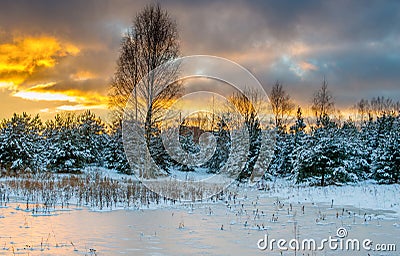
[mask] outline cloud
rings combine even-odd
[[[103,79],[97,79],[98,75],[90,71],[84,69],[79,65],[74,65],[80,57],[81,50],[73,44],[68,42],[64,42],[52,36],[41,35],[36,37],[32,36],[20,37],[15,37],[11,41],[0,44],[0,88],[10,91],[10,96],[16,98],[25,100],[45,103],[46,102],[74,103],[69,109],[79,109],[83,106],[90,108],[106,108],[107,97],[104,94],[104,89],[107,82]],[[50,112],[55,109],[60,110],[68,108],[60,106],[47,108],[45,112]],[[86,68],[91,68],[88,64]]]
[[[318,70],[318,67],[311,63],[306,61],[302,61],[298,64],[301,69],[305,71],[314,71]]]
[[[58,59],[68,56],[74,56],[79,53],[79,49],[71,43],[62,43],[53,37],[42,36],[40,37],[34,37],[14,38],[12,42],[0,44],[0,82],[3,88],[6,87],[13,89],[24,82],[27,78],[39,69],[48,69],[54,67],[57,63]]]
[[[400,77],[398,70],[400,66],[400,1],[375,2],[353,1],[318,1],[314,0],[292,1],[268,1],[263,0],[245,1],[192,1],[168,0],[161,3],[177,21],[182,49],[182,55],[203,54],[213,54],[233,60],[249,69],[267,89],[277,80],[282,81],[287,89],[298,102],[307,104],[314,90],[319,87],[324,76],[328,79],[330,89],[336,96],[339,106],[349,105],[362,98],[384,94],[394,97],[400,97],[398,88]],[[0,88],[12,90],[11,98],[23,100],[12,95],[25,92],[60,94],[70,97],[83,97],[75,102],[49,101],[39,101],[45,104],[42,108],[52,110],[57,107],[71,105],[102,105],[106,99],[107,87],[115,69],[121,35],[131,23],[133,17],[146,5],[146,1],[73,0],[69,1],[7,1],[0,1]],[[52,82],[56,83],[42,88],[33,87]],[[31,51],[36,42],[41,42],[37,50]],[[26,97],[26,101],[35,97]]]
[[[55,109],[57,110],[66,111],[77,111],[89,109],[105,109],[107,108],[107,104],[95,105],[90,106],[79,104],[76,105],[65,105],[59,106]]]
[[[70,86],[64,87],[58,87],[58,83],[52,82],[45,84],[38,84],[26,89],[19,90],[11,95],[15,97],[31,101],[48,102],[59,102],[65,105],[61,105],[51,109],[55,110],[80,110],[85,107],[88,109],[107,109],[107,105],[108,99],[104,94],[94,91],[87,91],[76,89]],[[52,110],[49,108],[43,108],[47,111],[41,111],[44,112],[49,112]],[[82,83],[90,79],[86,79],[78,81]],[[66,106],[65,103],[70,103]]]
[[[106,109],[107,98],[105,93],[108,82],[107,79],[98,78],[97,70],[89,71],[100,58],[93,58],[97,60],[88,60],[80,61],[81,58],[86,59],[80,55],[81,51],[78,47],[71,43],[62,41],[52,36],[41,35],[36,37],[32,36],[18,37],[0,44],[0,88],[4,89],[10,92],[11,97],[17,98],[25,100],[45,103],[46,102],[74,103],[73,108],[77,109],[84,105],[88,108],[99,108]],[[60,110],[64,108],[52,107],[48,107],[46,112],[50,112],[55,109]],[[91,55],[89,50],[84,56]],[[79,61],[85,65],[79,65]]]
[[[13,95],[14,97],[18,97],[24,99],[36,101],[60,101],[77,102],[78,98],[75,96],[70,96],[66,94],[62,93],[46,92],[24,91],[21,91],[14,94]]]
[[[78,71],[75,73],[70,75],[70,78],[75,81],[85,81],[91,79],[97,78],[97,75],[92,73],[92,72],[84,70],[80,70],[82,71]]]

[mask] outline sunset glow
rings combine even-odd
[[[94,74],[88,71],[77,71],[79,72],[70,75],[70,78],[76,81],[83,81],[96,78],[97,76]]]
[[[22,83],[28,76],[33,74],[38,69],[43,67],[46,68],[50,68],[56,65],[58,58],[70,55],[76,55],[79,53],[79,49],[75,46],[71,44],[62,43],[53,37],[43,36],[41,37],[17,37],[12,39],[12,42],[0,44],[0,82],[12,82],[17,85]]]
[[[77,102],[77,98],[73,96],[69,96],[64,94],[59,93],[41,92],[26,91],[22,91],[17,93],[13,94],[13,96],[18,97],[29,100],[40,101],[62,101]]]
[[[396,26],[398,19],[396,3],[391,7],[376,3],[367,5],[326,2],[291,6],[285,2],[278,6],[253,2],[235,2],[227,6],[217,2],[197,8],[196,4],[188,2],[176,4],[173,0],[161,4],[177,22],[181,47],[180,56],[202,54],[219,56],[236,62],[250,71],[268,92],[276,81],[281,82],[296,104],[301,106],[305,113],[310,108],[312,95],[320,86],[325,76],[335,100],[336,109],[347,113],[357,101],[378,96],[391,97],[395,102],[400,98],[399,83],[399,31]],[[146,5],[146,1],[116,1],[112,4],[96,4],[72,0],[65,5],[40,1],[34,4],[28,1],[24,4],[5,3],[0,5],[0,102],[4,102],[2,118],[24,109],[32,114],[43,108],[48,113],[64,110],[72,111],[92,108],[107,112],[108,89],[115,70],[120,50],[121,36],[127,31],[136,13]],[[355,9],[360,10],[356,13],[345,11]],[[188,106],[199,105],[196,101]]]

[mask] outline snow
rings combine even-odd
[[[400,217],[400,184],[393,184],[389,185],[377,184],[376,181],[369,180],[353,184],[349,184],[342,186],[310,187],[305,184],[296,184],[292,181],[284,179],[278,179],[274,182],[267,182],[265,186],[269,187],[265,194],[260,195],[262,196],[275,197],[286,199],[290,203],[294,204],[301,203],[322,203],[330,206],[333,200],[334,206],[351,206],[356,208],[360,208],[385,211],[396,217]]]
[[[277,179],[262,184],[263,190],[259,190],[258,184],[233,184],[220,199],[216,198],[201,202],[183,202],[174,204],[169,201],[124,207],[120,206],[100,209],[96,206],[75,206],[73,197],[70,204],[49,209],[37,207],[33,204],[26,211],[24,198],[11,196],[9,204],[0,208],[3,223],[0,227],[0,234],[8,234],[0,237],[0,254],[13,251],[33,255],[44,253],[48,255],[93,255],[95,249],[98,255],[117,255],[121,254],[150,255],[186,255],[190,254],[227,255],[262,255],[266,253],[257,249],[257,241],[267,234],[272,238],[292,238],[294,224],[298,227],[301,237],[315,239],[335,234],[337,228],[345,226],[353,238],[370,238],[378,242],[398,242],[400,228],[399,201],[400,185],[380,185],[373,181],[341,186],[311,187],[285,179]],[[102,168],[87,168],[83,171],[88,174],[99,173],[104,177],[122,181],[133,177]],[[324,251],[313,255],[348,255],[348,252]],[[267,255],[280,255],[279,251],[273,251]],[[395,255],[387,252],[378,255]],[[361,252],[351,255],[366,255]]]

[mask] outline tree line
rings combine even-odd
[[[264,178],[284,177],[317,185],[339,184],[349,182],[356,182],[368,179],[374,179],[380,183],[400,183],[400,114],[398,104],[389,99],[382,97],[361,100],[355,106],[363,105],[356,110],[359,118],[355,120],[349,119],[340,122],[331,115],[333,108],[329,110],[324,104],[334,106],[333,98],[324,81],[322,87],[314,95],[313,102],[320,102],[312,106],[317,113],[313,122],[305,121],[301,107],[295,108],[290,97],[279,83],[275,84],[270,93],[271,103],[278,102],[284,106],[273,106],[276,137],[274,152],[271,162],[265,172]],[[122,173],[133,174],[127,161],[123,147],[121,121],[116,121],[108,125],[89,110],[79,114],[68,112],[58,114],[52,119],[43,122],[38,115],[14,114],[11,118],[2,120],[0,126],[0,166],[3,173],[14,174],[25,171],[45,171],[75,173],[88,166],[98,166],[116,170]],[[204,166],[214,172],[225,162],[229,154],[234,154],[227,131],[222,127],[220,122],[216,133],[218,145],[212,159]],[[190,131],[180,133],[180,143],[187,152],[198,150],[198,143],[193,142],[193,135]],[[252,147],[256,150],[249,152],[249,158],[256,154],[259,142],[255,138]],[[252,174],[244,172],[238,178],[247,179]],[[327,101],[315,99],[325,94]],[[162,142],[158,141],[155,145],[159,148]],[[274,90],[280,92],[274,94]],[[163,157],[162,153],[157,157]]]
[[[89,110],[79,114],[68,112],[57,114],[53,119],[43,122],[38,115],[33,116],[26,113],[18,114],[14,114],[11,118],[2,120],[0,126],[0,167],[3,174],[17,174],[24,171],[33,172],[44,171],[74,173],[79,173],[85,166],[100,166],[116,170],[123,173],[131,173],[125,156],[123,147],[121,125],[118,121],[111,124],[107,124]]]
[[[315,92],[312,101],[313,119],[306,122],[300,106],[296,110],[289,94],[286,93],[281,84],[277,82],[271,90],[270,94],[273,111],[275,115],[276,142],[272,161],[268,168],[265,177],[270,179],[277,176],[284,177],[289,177],[299,182],[308,182],[312,184],[324,186],[331,184],[339,184],[349,182],[356,182],[368,179],[374,179],[380,183],[400,183],[400,102],[396,102],[389,98],[381,97],[374,97],[370,100],[362,99],[354,105],[353,110],[357,114],[357,118],[353,119],[349,118],[344,121],[334,116],[335,104],[332,94],[328,89],[328,82],[324,80],[320,89]]]

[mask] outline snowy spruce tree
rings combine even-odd
[[[10,119],[2,121],[0,133],[0,165],[7,170],[23,171],[28,168],[32,170],[36,170],[40,169],[40,155],[42,147],[42,139],[41,135],[42,129],[42,124],[38,115],[33,117],[25,113],[20,114],[14,114]]]
[[[348,173],[348,181],[359,181],[364,180],[370,177],[370,166],[369,159],[370,155],[368,153],[367,147],[363,140],[362,132],[356,127],[355,123],[351,120],[346,120],[340,129],[338,135],[344,147],[345,153],[345,157],[343,160],[343,167],[344,171]]]
[[[295,143],[293,134],[289,134],[285,131],[281,131],[276,134],[276,138],[274,150],[274,154],[271,160],[271,162],[268,168],[268,174],[270,175],[282,177],[287,177],[291,175],[293,167],[293,163],[292,162],[293,158],[293,154],[295,151]]]
[[[227,126],[225,122],[221,119],[217,123],[218,130],[213,132],[216,139],[216,144],[215,151],[211,158],[205,163],[200,167],[207,168],[209,173],[219,173],[221,169],[227,162],[231,153],[233,153],[231,147],[232,143],[229,131]]]
[[[298,152],[299,152],[305,149],[304,146],[308,143],[306,143],[309,138],[309,136],[305,131],[305,130],[307,126],[304,120],[301,108],[299,106],[296,113],[296,119],[293,125],[291,126],[289,131],[292,139],[291,139],[290,143],[292,143],[291,149],[289,157],[290,161],[290,172],[288,173],[292,178],[296,176],[296,174],[294,171],[294,166],[297,156]]]
[[[103,161],[106,168],[112,169],[122,173],[128,174],[132,174],[132,172],[124,151],[122,136],[122,127],[120,121],[114,121],[111,126],[109,132],[106,137],[106,141],[104,149]]]
[[[379,138],[378,146],[375,151],[374,172],[373,177],[380,183],[400,183],[400,128],[399,117],[390,116],[392,115],[386,116],[386,115],[378,119],[378,132],[381,136]]]
[[[57,114],[54,119],[46,122],[46,126],[44,134],[47,144],[47,148],[46,152],[47,158],[47,163],[46,165],[49,170],[56,172],[80,172],[85,165],[87,160],[91,158],[90,154],[83,143],[81,133],[80,135],[78,121],[76,115],[72,113],[63,113],[61,114]]]
[[[105,126],[101,119],[89,110],[88,110],[77,116],[78,127],[77,128],[80,136],[79,140],[82,146],[85,150],[86,157],[85,164],[88,164],[102,166],[103,164],[103,149],[106,142]]]
[[[344,167],[344,160],[346,156],[343,143],[338,135],[338,129],[336,124],[330,120],[329,116],[323,116],[321,119],[322,126],[314,130],[312,135],[302,150],[299,150],[294,166],[297,177],[297,182],[309,181],[312,184],[323,186],[333,184],[349,181],[350,179],[349,175]]]

